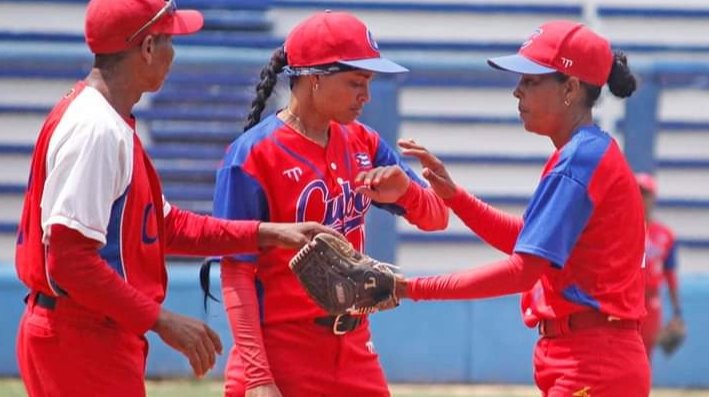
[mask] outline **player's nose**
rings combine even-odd
[[[521,87],[520,89],[521,84],[518,84],[515,88],[513,92],[513,96],[518,99],[521,99],[522,94],[521,91]]]

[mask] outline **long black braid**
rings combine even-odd
[[[261,120],[261,116],[267,101],[277,83],[277,75],[282,72],[287,63],[284,50],[282,47],[275,50],[268,64],[260,72],[260,80],[256,87],[256,96],[251,104],[251,108],[244,127],[245,131],[257,124]]]
[[[285,53],[282,47],[274,52],[268,64],[260,71],[260,81],[256,86],[256,97],[251,104],[251,109],[244,127],[244,132],[259,122],[266,103],[277,83],[277,75],[282,72],[287,63]],[[210,269],[212,264],[219,263],[221,258],[207,258],[202,264],[200,270],[200,285],[204,295],[204,310],[208,311],[208,299],[220,301],[210,293]]]

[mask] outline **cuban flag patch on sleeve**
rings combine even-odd
[[[359,153],[355,153],[354,157],[357,163],[360,168],[364,168],[371,167],[372,165],[371,160],[368,153],[361,152]]]

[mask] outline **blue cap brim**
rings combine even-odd
[[[380,73],[401,73],[408,72],[408,69],[392,61],[385,58],[369,58],[371,59],[366,59],[347,61],[338,61],[338,63],[359,69]]]
[[[541,74],[547,74],[556,72],[556,70],[538,64],[518,54],[513,55],[493,58],[488,59],[487,62],[491,67],[501,70],[513,72],[521,74],[530,74],[534,75]]]

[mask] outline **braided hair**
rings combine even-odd
[[[284,49],[281,47],[274,51],[268,64],[260,71],[260,80],[255,89],[256,95],[251,104],[251,108],[244,127],[244,132],[260,122],[262,113],[268,99],[271,95],[277,83],[277,75],[282,72],[287,63],[287,61]]]

